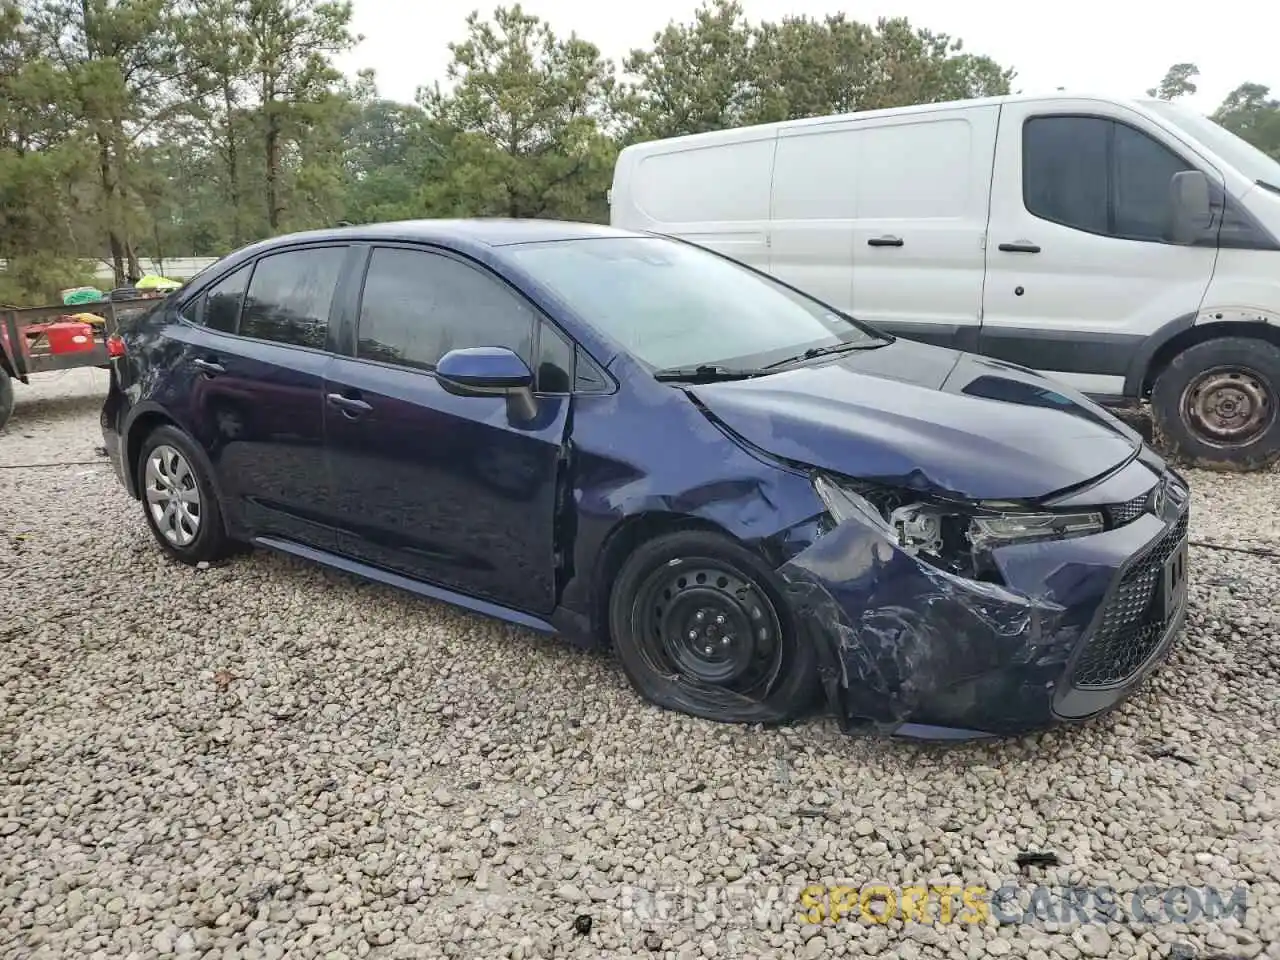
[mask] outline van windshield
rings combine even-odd
[[[1246,141],[1207,117],[1171,101],[1144,101],[1144,106],[1202,143],[1250,180],[1275,189],[1280,187],[1280,163]]]
[[[781,361],[810,349],[842,345],[878,345],[887,339],[835,310],[721,256],[680,241],[656,237],[609,237],[519,244],[505,249],[508,256],[585,320],[654,371],[705,366],[757,368]]]

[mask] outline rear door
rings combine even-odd
[[[341,553],[374,566],[533,613],[548,613],[554,607],[554,528],[557,480],[569,411],[568,374],[553,370],[572,366],[572,347],[521,295],[484,267],[442,250],[417,247],[376,246],[370,251],[362,289],[347,314],[356,332],[325,378],[328,457],[338,500]],[[435,381],[434,365],[448,350],[472,346],[506,346],[534,364],[540,375],[537,418],[530,422],[511,422],[504,397],[455,397]]]
[[[326,245],[274,252],[236,270],[184,308],[186,323],[174,326],[171,336],[183,342],[183,361],[177,366],[186,382],[174,395],[185,395],[192,428],[210,455],[234,522],[252,535],[275,536],[323,549],[333,549],[337,542],[329,512],[331,501],[324,456],[324,373],[332,357],[327,348],[335,291],[350,247],[343,245]]]
[[[1215,268],[1217,249],[1211,245],[1182,246],[1169,241],[1171,177],[1180,170],[1199,169],[1219,184],[1222,177],[1142,115],[1119,105],[1089,100],[1015,101],[1003,105],[993,182],[981,352],[1049,373],[1088,393],[1121,395],[1129,366],[1149,335],[1168,322],[1198,312]]]

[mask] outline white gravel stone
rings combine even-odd
[[[825,718],[778,730],[716,725],[654,708],[637,698],[611,659],[261,551],[198,571],[167,563],[96,449],[104,373],[78,370],[18,386],[16,416],[0,437],[0,957],[396,960],[400,958],[795,957],[1255,957],[1280,953],[1280,561],[1194,545],[1188,632],[1167,664],[1119,710],[1097,722],[1003,742],[939,748],[845,736]],[[1127,899],[1139,885],[1249,887],[1245,919],[1188,922],[1038,923],[871,923],[852,916],[816,929],[802,921],[801,888],[863,884],[1015,887],[1107,885]],[[1280,553],[1280,479],[1192,473],[1195,542]],[[1019,873],[1013,858],[1022,850],[1056,852],[1061,865]]]

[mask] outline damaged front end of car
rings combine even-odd
[[[1094,496],[1076,494],[1052,504],[974,501],[873,484],[819,471],[813,475],[814,489],[826,509],[815,538],[779,568],[797,619],[820,654],[823,690],[846,730],[864,729],[932,739],[1016,734],[1064,720],[1083,720],[1118,704],[1164,656],[1184,617],[1188,490],[1176,473],[1134,460],[1096,488]],[[1106,503],[1108,493],[1150,485],[1121,505]]]

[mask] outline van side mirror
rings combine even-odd
[[[1171,179],[1172,233],[1171,240],[1178,244],[1190,245],[1202,237],[1212,224],[1212,215],[1209,178],[1201,171],[1192,170],[1175,173]]]
[[[436,366],[436,377],[442,388],[452,394],[465,397],[504,396],[508,398],[508,406],[514,418],[521,420],[532,419],[536,413],[536,405],[533,393],[533,375],[528,366],[514,351],[504,347],[474,347],[451,350],[442,356]]]

